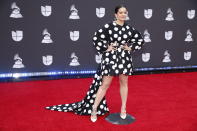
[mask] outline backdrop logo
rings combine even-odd
[[[173,13],[171,9],[172,8],[168,8],[167,13],[167,17],[164,19],[167,21],[173,21],[174,20]]]
[[[47,66],[51,65],[53,62],[53,56],[51,55],[45,55],[47,56],[42,56],[43,64]]]
[[[24,68],[25,67],[23,63],[22,64],[22,59],[20,58],[18,54],[15,54],[14,58],[15,62],[13,66],[13,68]]]
[[[96,14],[98,18],[100,18],[104,17],[105,13],[105,8],[101,7],[100,8],[96,8]]]
[[[187,51],[189,52],[184,52],[184,59],[186,60],[190,60],[191,58],[191,51]]]
[[[71,61],[69,65],[72,66],[79,66],[81,64],[78,62],[78,58],[75,54],[75,52],[72,53],[70,59],[71,57]]]
[[[153,11],[152,9],[144,9],[144,16],[146,19],[150,19],[152,17]]]
[[[142,58],[143,62],[148,62],[150,59],[150,53],[142,53]]]
[[[15,30],[17,31],[12,31],[12,38],[14,41],[18,41],[17,42],[22,40],[23,38],[23,31],[19,30]]]
[[[43,37],[42,43],[53,43],[52,38],[51,40],[51,35],[46,28],[45,30],[44,28],[42,35],[43,33],[44,39]]]
[[[52,11],[52,7],[47,5],[45,6],[41,6],[41,13],[42,15],[47,17],[51,15]]]
[[[173,31],[165,31],[165,39],[167,40],[171,40],[173,36]]]
[[[12,13],[10,15],[11,18],[22,18],[23,17],[21,13],[20,14],[20,9],[16,4],[16,2],[13,2],[11,5]]]
[[[73,41],[77,41],[79,38],[79,31],[70,31],[70,39]]]
[[[95,55],[95,59],[96,63],[99,63],[97,64],[101,63],[101,61],[102,55],[100,53],[99,55]]]
[[[192,42],[193,41],[192,34],[189,28],[186,33],[186,36],[185,41],[188,42]]]
[[[167,49],[164,53],[164,57],[162,61],[162,62],[167,63],[167,62],[171,62],[170,55]]]
[[[147,29],[144,31],[144,41],[147,42],[151,42],[150,34],[149,33]]]
[[[193,19],[195,16],[195,10],[188,10],[187,12],[187,16],[189,19]]]
[[[78,11],[75,7],[75,5],[71,5],[70,12],[71,10],[71,13],[69,17],[69,19],[80,19],[79,14],[78,16]]]

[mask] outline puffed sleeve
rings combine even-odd
[[[107,43],[108,43],[109,36],[108,31],[109,24],[105,24],[104,27],[101,28],[94,33],[93,39],[93,43],[98,53],[101,54],[105,51],[106,51],[108,47]]]
[[[133,52],[137,50],[141,49],[141,48],[144,44],[144,40],[140,32],[135,29],[132,27],[130,28],[131,32],[131,35],[128,43],[130,43],[132,44],[128,47],[132,47],[131,48]]]

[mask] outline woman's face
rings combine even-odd
[[[128,13],[126,8],[122,7],[121,7],[115,15],[116,19],[121,21],[125,21]]]

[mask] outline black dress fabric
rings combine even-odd
[[[132,75],[133,73],[133,66],[131,53],[137,50],[141,49],[141,48],[144,43],[144,41],[142,35],[135,29],[126,23],[123,24],[125,25],[119,25],[114,21],[104,25],[103,27],[96,31],[93,37],[93,42],[96,49],[98,53],[102,55],[101,63],[99,66],[95,75],[92,83],[87,93],[84,98],[81,101],[73,103],[67,104],[63,104],[51,106],[46,107],[46,109],[51,110],[63,112],[74,112],[75,114],[84,115],[90,115],[92,111],[92,107],[96,97],[96,94],[99,88],[102,84],[102,80],[103,76],[114,76],[122,74],[128,75]],[[109,112],[109,110],[105,97],[101,100],[101,101],[97,109],[98,116],[99,115],[103,115]],[[111,43],[115,43],[116,50],[110,51],[106,51],[108,47]],[[127,50],[123,49],[124,44],[127,44],[132,49],[131,52]]]

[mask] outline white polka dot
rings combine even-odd
[[[91,112],[91,110],[88,110],[89,115]]]
[[[89,91],[88,90],[87,95],[89,95]],[[93,84],[95,82],[93,79]]]
[[[87,104],[86,107],[89,107],[91,105]]]
[[[119,31],[119,34],[122,34],[122,31]]]
[[[121,41],[121,37],[118,37],[118,41]]]
[[[125,28],[123,26],[122,30],[125,31]]]
[[[83,112],[84,112],[85,114],[86,110],[85,108]]]
[[[105,24],[105,26],[103,27],[108,28],[109,26],[109,24]]]
[[[98,111],[99,116],[101,113],[101,111]]]
[[[128,64],[127,67],[130,68],[131,66],[131,64]]]
[[[97,45],[102,46],[102,43],[100,42],[97,43],[99,44]]]
[[[107,70],[104,71],[106,75],[108,72]]]
[[[138,36],[138,34],[135,34],[134,37],[137,38]]]
[[[135,39],[131,39],[132,42],[135,42]]]
[[[120,43],[125,44],[126,41],[124,40]]]
[[[103,30],[101,29],[99,29],[100,34]]]
[[[114,34],[114,38],[117,38],[119,36],[116,34]]]
[[[90,103],[93,103],[95,101],[92,99],[91,98]]]
[[[101,38],[105,38],[105,35],[103,34],[101,34]]]
[[[102,105],[100,105],[100,108],[103,109],[105,107]]]
[[[109,53],[108,52],[104,55],[109,56]]]
[[[113,30],[118,31],[118,28],[116,27],[113,28],[115,29]]]
[[[97,40],[97,37],[93,37],[93,40]]]
[[[112,30],[109,30],[109,34],[112,34]]]
[[[127,71],[127,69],[125,69],[124,68],[123,73],[126,73]]]
[[[105,62],[109,62],[109,58],[104,59],[107,61]]]
[[[128,34],[131,35],[131,32],[129,30]]]
[[[96,49],[99,50],[100,50],[100,47],[97,46]]]
[[[113,55],[113,59],[116,59],[116,55]]]
[[[117,70],[115,70],[115,73],[118,74],[120,72]]]
[[[129,26],[127,24],[126,28],[129,29]]]
[[[123,68],[123,64],[121,64],[118,66],[121,70]]]
[[[128,37],[125,33],[123,36],[123,38],[127,38]]]

